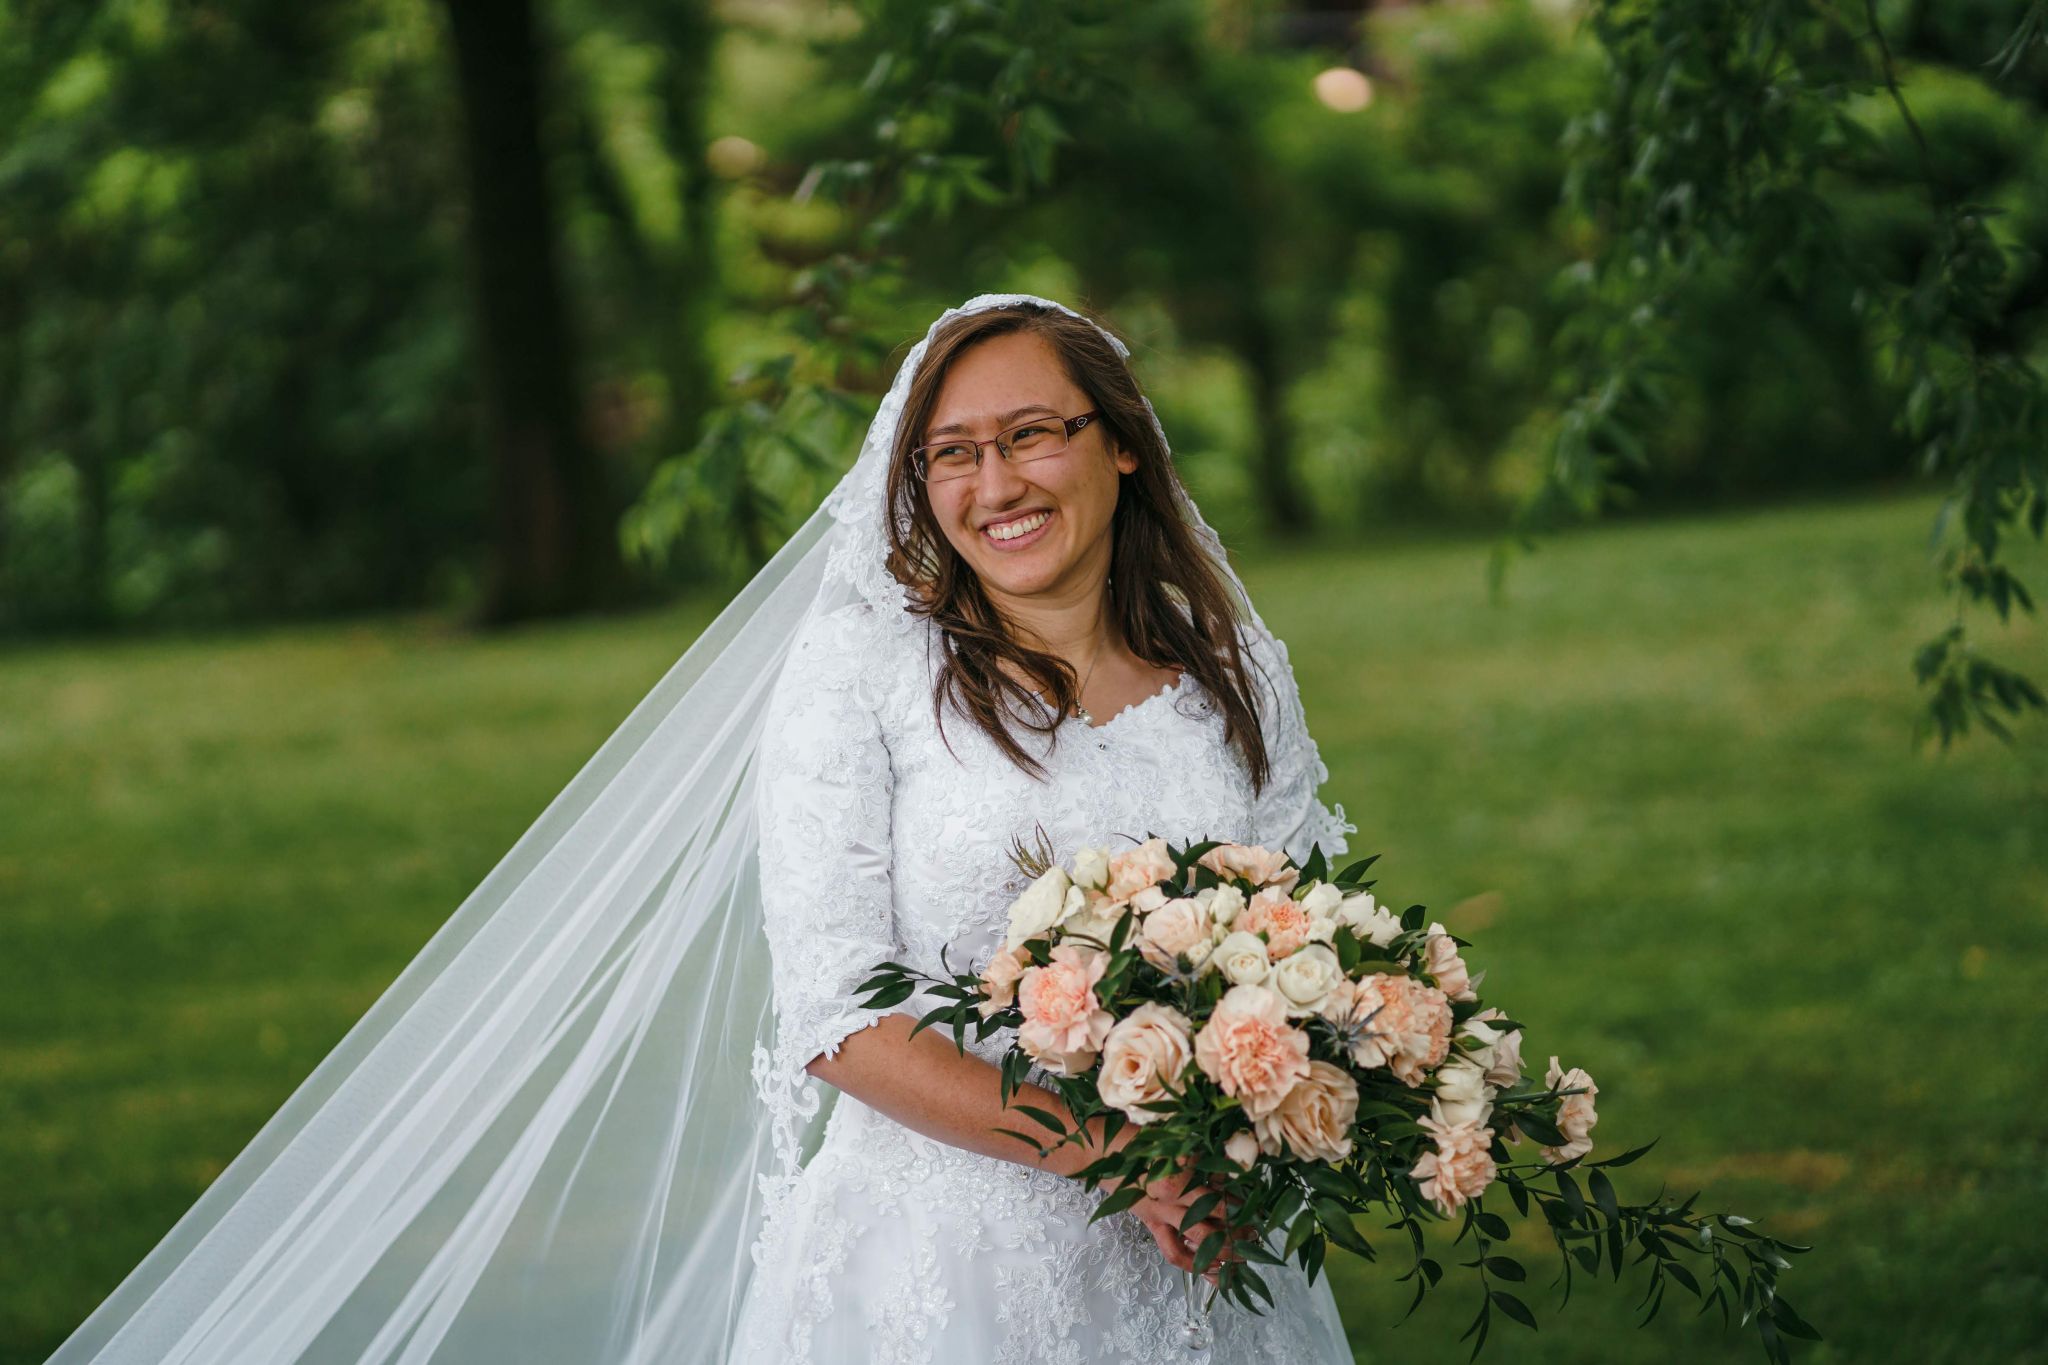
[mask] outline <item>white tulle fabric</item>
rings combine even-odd
[[[758,1074],[775,1109],[810,1112],[790,1091],[814,1082],[801,1067],[883,1016],[857,1007],[853,988],[885,959],[936,972],[980,967],[1003,938],[1007,905],[1027,882],[1003,856],[1010,837],[1042,829],[1063,862],[1083,843],[1162,835],[1178,843],[1209,835],[1284,847],[1304,860],[1312,843],[1341,854],[1348,825],[1316,797],[1325,771],[1306,729],[1285,651],[1263,631],[1246,633],[1273,774],[1255,798],[1239,752],[1224,743],[1222,714],[1190,675],[1095,727],[1070,717],[1038,751],[1049,769],[1043,782],[1024,773],[956,712],[941,740],[930,705],[941,656],[932,626],[863,602],[815,619],[797,642],[770,704],[758,799],[767,934],[773,948],[780,1041]],[[1133,1214],[1087,1223],[1099,1196],[1072,1180],[935,1142],[842,1095],[815,1156],[797,1172],[792,1148],[771,1200],[735,1360],[747,1362],[1164,1362],[1186,1359],[1177,1339],[1180,1280]],[[1293,1266],[1269,1274],[1278,1305],[1260,1318],[1219,1303],[1214,1361],[1350,1362],[1328,1280],[1310,1285]],[[1001,1033],[969,1048],[993,1063],[1008,1041]],[[897,1011],[916,1014],[938,1002],[915,996]]]
[[[842,482],[669,670],[386,991],[160,1242],[51,1357],[51,1365],[712,1365],[739,1354],[743,1313],[753,1359],[865,1362],[976,1341],[959,1359],[1142,1360],[1159,1354],[1170,1281],[1127,1213],[1082,1229],[1089,1198],[1078,1184],[922,1142],[849,1101],[828,1115],[803,1063],[860,1025],[847,974],[895,952],[929,963],[948,933],[972,957],[1005,893],[1001,843],[1040,820],[1065,842],[1121,827],[1185,836],[1224,828],[1336,848],[1344,824],[1313,796],[1322,775],[1285,662],[1190,499],[1179,506],[1234,589],[1251,647],[1274,664],[1269,741],[1286,766],[1267,797],[1250,804],[1192,684],[1060,745],[1055,783],[1017,787],[959,725],[949,730],[968,767],[941,769],[913,721],[908,651],[854,677],[846,668],[904,629],[905,592],[885,571],[885,465],[929,333],[907,355]],[[1280,1359],[1342,1359],[1328,1290],[1283,1285],[1282,1312],[1226,1329],[1219,1355],[1279,1341]],[[1064,307],[1032,295],[982,294],[935,319],[1015,302]],[[765,1353],[755,1346],[782,1315],[793,1335]]]

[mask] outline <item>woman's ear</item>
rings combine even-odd
[[[1115,448],[1114,463],[1120,473],[1127,474],[1134,472],[1138,466],[1138,459],[1134,452],[1119,446]]]

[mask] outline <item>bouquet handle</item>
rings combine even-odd
[[[1184,1314],[1181,1331],[1181,1345],[1192,1358],[1207,1359],[1213,1342],[1213,1332],[1203,1301],[1204,1277],[1189,1270],[1181,1270]]]

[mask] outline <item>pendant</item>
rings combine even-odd
[[[1094,722],[1091,714],[1085,707],[1077,704],[1075,710],[1075,715],[1085,725],[1093,726]]]

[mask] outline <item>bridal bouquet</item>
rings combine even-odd
[[[1300,867],[1284,852],[1212,840],[1177,849],[1156,836],[1118,853],[1084,847],[1069,870],[1054,863],[1040,833],[1040,848],[1010,854],[1032,883],[1010,907],[1007,939],[979,974],[935,976],[885,962],[860,986],[866,1008],[889,1008],[927,987],[942,1003],[915,1025],[950,1027],[957,1046],[1014,1028],[1001,1068],[1002,1099],[1045,1133],[1002,1130],[1048,1155],[1059,1143],[1088,1143],[1087,1123],[1099,1117],[1105,1143],[1131,1128],[1128,1140],[1081,1171],[1088,1187],[1112,1186],[1092,1215],[1101,1219],[1137,1203],[1145,1185],[1189,1167],[1210,1187],[1187,1208],[1183,1230],[1209,1218],[1223,1226],[1196,1249],[1196,1272],[1216,1271],[1215,1290],[1255,1312],[1273,1297],[1255,1267],[1295,1259],[1312,1283],[1330,1243],[1371,1261],[1380,1253],[1353,1220],[1377,1209],[1406,1246],[1412,1310],[1446,1275],[1424,1239],[1425,1219],[1451,1219],[1479,1293],[1472,1354],[1483,1348],[1495,1313],[1533,1329],[1509,1222],[1485,1204],[1500,1193],[1556,1248],[1565,1298],[1575,1271],[1620,1279],[1626,1264],[1647,1266],[1643,1322],[1655,1316],[1671,1283],[1757,1329],[1769,1360],[1787,1360],[1786,1337],[1819,1338],[1776,1288],[1799,1246],[1764,1234],[1746,1217],[1695,1210],[1697,1196],[1626,1204],[1606,1171],[1634,1163],[1650,1146],[1591,1162],[1598,1088],[1585,1071],[1551,1058],[1539,1081],[1525,1071],[1522,1024],[1482,1000],[1458,939],[1414,904],[1398,914],[1378,903],[1362,876],[1378,855],[1331,873],[1318,846]],[[1076,1121],[1012,1100],[1034,1064],[1048,1077]]]

